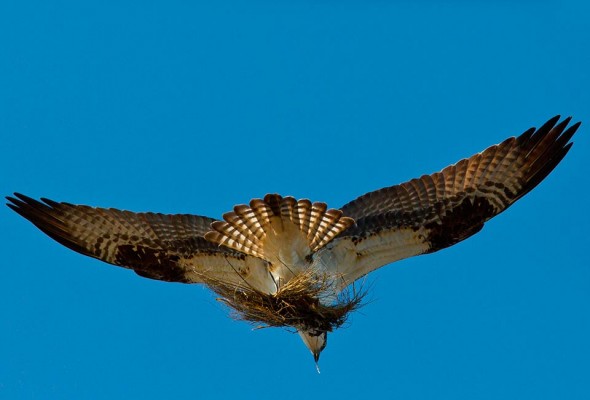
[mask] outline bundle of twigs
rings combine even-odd
[[[356,290],[354,285],[335,296],[334,286],[337,282],[332,277],[324,273],[318,273],[311,269],[304,272],[298,274],[280,286],[276,293],[272,294],[262,292],[246,285],[238,285],[208,278],[204,276],[203,279],[208,286],[220,296],[219,300],[232,309],[232,317],[258,324],[262,327],[294,327],[298,329],[321,331],[330,331],[341,326],[346,320],[349,313],[359,308],[365,292]]]

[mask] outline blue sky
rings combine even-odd
[[[571,152],[545,182],[469,240],[438,253],[406,260],[370,275],[371,301],[342,329],[332,334],[320,362],[323,374],[317,375],[311,356],[296,334],[277,329],[252,330],[248,324],[232,321],[212,293],[202,287],[152,281],[77,254],[52,241],[6,207],[0,209],[2,255],[0,287],[0,397],[13,399],[146,398],[356,398],[453,399],[590,398],[590,286],[588,188],[590,101],[588,2],[346,1],[221,1],[211,2],[77,2],[11,1],[0,4],[0,187],[4,196],[17,191],[36,197],[137,211],[182,212],[218,217],[236,205],[271,192],[325,202],[336,208],[362,193],[440,169],[560,113],[584,121]]]

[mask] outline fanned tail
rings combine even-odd
[[[281,262],[296,263],[297,259],[302,260],[307,256],[323,247],[341,232],[354,224],[354,219],[342,216],[342,211],[334,209],[328,209],[325,203],[317,202],[313,203],[306,199],[298,200],[289,196],[284,198],[277,194],[267,194],[264,199],[253,199],[249,205],[237,205],[233,211],[223,215],[224,221],[217,221],[212,224],[212,230],[205,235],[206,240],[273,262],[277,257]]]

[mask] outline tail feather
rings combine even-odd
[[[270,261],[276,258],[280,258],[278,252],[286,253],[290,252],[296,254],[299,258],[304,257],[316,251],[328,243],[341,232],[354,224],[354,220],[343,216],[341,211],[333,209],[328,209],[326,204],[318,202],[312,203],[308,199],[298,200],[292,197],[283,197],[277,194],[269,194],[263,199],[255,199],[250,202],[249,206],[243,205],[236,206],[232,212],[226,213],[223,217],[224,221],[218,221],[211,225],[212,230],[205,235],[206,240]]]

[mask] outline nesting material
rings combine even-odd
[[[237,285],[213,279],[203,276],[205,283],[220,296],[219,300],[232,309],[232,315],[235,319],[248,321],[263,327],[293,327],[304,330],[331,331],[345,323],[349,313],[359,308],[366,292],[357,289],[353,286],[340,293],[335,300],[329,301],[329,297],[333,297],[335,281],[327,274],[318,274],[310,269],[297,275],[282,285],[278,291],[274,294],[263,293],[246,285]]]

